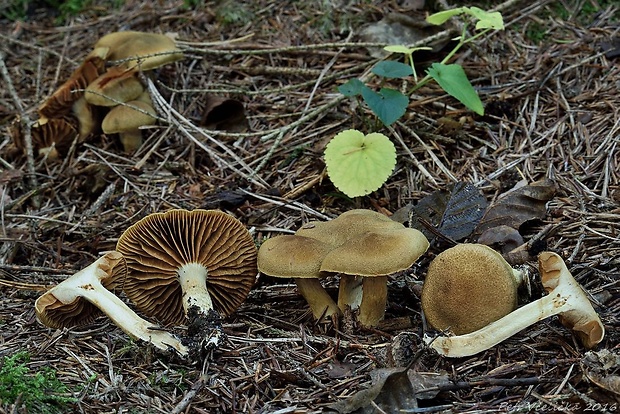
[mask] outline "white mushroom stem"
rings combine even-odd
[[[206,315],[209,311],[213,310],[213,302],[210,294],[207,288],[207,277],[208,271],[203,265],[196,263],[190,263],[182,266],[178,272],[179,281],[183,294],[183,305],[186,316],[191,308],[196,306],[200,309],[202,313]]]
[[[348,306],[352,310],[357,310],[359,307],[362,300],[363,293],[362,286],[362,278],[352,275],[341,274],[339,284],[338,301],[338,305],[342,311],[345,311]]]
[[[335,314],[340,315],[340,310],[338,306],[321,285],[319,279],[315,278],[294,278],[299,292],[305,299],[312,310],[314,318],[318,320],[322,318],[329,318]]]
[[[383,276],[365,277],[342,274],[339,287],[338,305],[343,312],[348,306],[352,310],[359,310],[358,320],[362,325],[367,327],[376,326],[379,321],[383,319],[387,302],[387,276]]]
[[[358,321],[364,326],[369,327],[375,326],[384,318],[387,301],[387,276],[376,276],[372,277],[363,277],[362,288],[363,293],[359,309]]]
[[[71,304],[81,297],[90,302],[102,311],[121,329],[130,337],[152,343],[156,347],[165,351],[173,349],[183,356],[188,355],[188,349],[173,335],[157,328],[158,327],[140,317],[120,299],[102,285],[101,281],[108,274],[99,267],[103,261],[108,259],[104,256],[64,281],[48,292],[64,304]]]
[[[544,252],[539,256],[539,264],[543,285],[549,294],[518,309],[477,331],[464,335],[433,338],[425,334],[424,341],[440,354],[447,357],[463,357],[476,354],[490,348],[539,321],[558,314],[563,324],[570,327],[578,333],[587,348],[593,347],[603,339],[604,333],[604,326],[581,287],[573,278],[562,259],[556,253]]]

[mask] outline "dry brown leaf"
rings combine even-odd
[[[457,182],[450,191],[439,190],[422,199],[417,205],[412,208],[409,219],[409,226],[422,231],[430,239],[434,237],[420,221],[421,220],[431,224],[444,235],[456,241],[468,237],[474,229],[482,216],[487,206],[487,201],[479,190],[471,184],[462,182]]]
[[[361,390],[348,398],[330,405],[330,409],[341,414],[353,413],[358,414],[378,414],[382,412],[390,413],[407,412],[418,408],[418,399],[432,399],[438,394],[438,386],[452,384],[446,373],[437,373],[417,372],[404,368],[387,368],[371,371],[372,384],[369,388]]]
[[[556,184],[551,180],[545,179],[512,190],[499,197],[495,202],[491,204],[478,224],[472,237],[476,240],[488,229],[502,225],[508,226],[518,230],[521,225],[526,222],[531,220],[544,218],[546,214],[546,203],[553,198],[556,192]]]

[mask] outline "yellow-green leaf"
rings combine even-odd
[[[356,129],[351,129],[340,132],[328,143],[324,154],[327,167],[327,172],[334,185],[347,196],[354,197],[366,195],[376,190],[387,181],[396,164],[396,150],[392,142],[384,135],[380,133],[373,133],[366,135]]]

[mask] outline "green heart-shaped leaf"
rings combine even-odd
[[[348,81],[342,85],[337,88],[340,93],[347,97],[353,97],[361,94],[362,89],[365,85],[357,78],[353,78]]]
[[[351,129],[340,132],[327,145],[324,153],[327,172],[334,185],[347,196],[354,197],[366,195],[376,190],[385,183],[396,165],[396,150],[392,142],[384,135],[380,133],[373,133],[366,135],[357,130]]]
[[[372,68],[372,72],[380,76],[387,78],[403,78],[413,74],[411,66],[405,64],[400,62],[392,61],[381,61]]]
[[[469,81],[462,67],[457,64],[453,64],[447,65],[439,63],[434,63],[428,70],[428,74],[449,94],[465,105],[466,107],[480,115],[484,115],[484,107],[477,93]]]
[[[471,15],[478,20],[476,24],[476,28],[477,30],[489,28],[499,30],[504,30],[504,25],[502,16],[500,12],[489,12],[474,6],[470,7],[465,7],[464,10],[466,13]]]
[[[396,90],[388,88],[381,88],[378,93],[373,91],[367,87],[363,87],[361,92],[364,100],[372,110],[383,123],[384,125],[388,126],[400,118],[405,113],[409,100],[407,97],[400,92]]]

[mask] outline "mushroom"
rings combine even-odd
[[[104,118],[101,125],[103,133],[110,134],[118,133],[125,152],[130,153],[135,152],[142,144],[142,133],[139,127],[156,124],[156,113],[153,107],[148,103],[141,100],[132,100],[123,105],[119,105],[111,109]]]
[[[135,31],[124,31],[120,32],[114,32],[101,37],[95,44],[95,49],[100,48],[108,48],[109,52],[107,56],[107,60],[123,60],[131,58],[124,66],[131,67],[139,66],[140,70],[147,71],[178,60],[183,58],[182,51],[176,47],[174,40],[165,35],[152,33],[147,33]]]
[[[437,330],[449,330],[456,335],[460,335],[475,331],[504,316],[511,312],[517,307],[518,301],[517,289],[523,277],[521,271],[514,270],[497,251],[485,245],[465,243],[450,248],[437,255],[430,264],[421,294],[421,305],[427,322]]]
[[[332,246],[332,251],[326,256],[321,265],[320,272],[335,272],[341,274],[338,299],[338,305],[341,310],[359,310],[358,321],[365,326],[375,326],[384,316],[387,297],[387,275],[409,268],[429,247],[429,242],[421,232],[404,226],[375,211],[363,209],[353,209],[328,222],[310,222],[297,231],[296,235],[312,238]]]
[[[256,254],[257,250],[252,237],[242,223],[232,216],[216,210],[186,210],[177,209],[162,213],[152,213],[128,228],[118,240],[117,249],[127,260],[128,274],[124,286],[125,293],[143,313],[167,324],[181,324],[189,320],[188,334],[192,337],[199,336],[199,350],[207,350],[218,346],[223,335],[220,315],[228,316],[245,300],[257,276]]]
[[[90,323],[103,312],[130,337],[152,343],[156,348],[166,351],[173,350],[184,356],[188,353],[187,348],[173,335],[160,329],[149,322],[141,318],[122,301],[110,291],[121,287],[127,272],[126,262],[119,252],[108,252],[90,265],[62,282],[39,297],[35,303],[36,316],[41,323],[52,328],[70,327]]]
[[[35,122],[31,129],[33,146],[38,150],[38,154],[45,157],[50,160],[55,160],[62,156],[66,155],[73,141],[78,135],[78,131],[64,118],[42,118]]]
[[[449,357],[460,357],[473,355],[488,349],[537,322],[557,314],[563,325],[575,331],[583,344],[587,349],[592,348],[603,340],[605,332],[604,326],[583,290],[573,277],[562,258],[558,254],[551,252],[544,252],[539,255],[538,261],[542,284],[548,295],[523,306],[503,317],[476,331],[464,335],[432,338],[426,334],[423,340],[440,354]]]
[[[38,109],[39,115],[43,118],[58,118],[68,114],[71,110],[73,103],[83,95],[83,90],[104,71],[106,53],[105,49],[98,48],[89,54],[84,61],[72,74],[69,79],[60,86]]]
[[[428,249],[429,243],[425,236],[418,230],[404,227],[397,229],[380,229],[369,231],[348,240],[340,246],[332,250],[324,259],[321,266],[321,272],[341,273],[338,302],[341,308],[349,306],[353,309],[359,307],[358,321],[364,326],[376,326],[379,321],[383,319],[387,302],[387,281],[388,275],[407,269]],[[361,290],[359,287],[361,278]]]
[[[326,255],[332,250],[331,246],[318,240],[296,235],[283,235],[270,238],[263,242],[258,252],[257,261],[259,271],[269,276],[283,278],[293,278],[300,294],[304,297],[311,309],[315,319],[319,320],[324,317],[328,318],[335,314],[341,314],[338,306],[321,285],[319,279],[323,276],[320,271],[321,264]]]
[[[136,99],[145,90],[137,76],[137,68],[128,68],[121,66],[110,67],[105,73],[104,73],[88,84],[85,91],[85,100],[92,105],[110,107]]]

